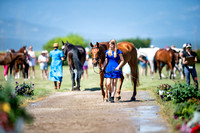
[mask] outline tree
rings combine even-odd
[[[149,47],[150,43],[151,43],[151,39],[149,38],[145,39],[135,38],[137,39],[131,38],[127,39],[122,39],[117,41],[120,42],[125,42],[123,41],[129,42],[134,44],[136,48],[142,48]]]
[[[57,37],[48,41],[43,47],[43,49],[48,50],[46,51],[51,51],[53,48],[53,44],[55,43],[59,43],[59,48],[60,50],[63,44],[62,43],[62,41],[64,42],[68,41],[70,43],[75,45],[79,45],[85,47],[87,47],[89,44],[89,42],[85,40],[84,39],[82,36],[75,34],[69,34],[68,36],[64,37]]]

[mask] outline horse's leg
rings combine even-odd
[[[161,74],[160,61],[156,61],[157,66],[159,73],[159,79],[162,79]]]
[[[107,86],[105,81],[106,91],[106,95],[105,93],[103,84],[104,80],[104,73],[102,72],[100,72],[100,87],[102,92],[103,100],[106,100],[107,101],[108,99]]]
[[[77,71],[77,90],[80,90],[80,81],[82,73],[82,71]]]
[[[173,72],[173,68],[171,62],[168,62],[168,65],[171,71],[170,75],[170,79],[172,79]],[[173,78],[174,78],[174,77],[173,76]]]
[[[123,74],[122,74],[119,80],[119,86],[117,92],[116,100],[118,100],[118,102],[121,98],[120,93],[121,93],[121,89],[124,79],[124,78]]]
[[[72,91],[74,91],[75,87],[76,83],[75,85],[75,75],[74,71],[72,67],[70,67],[71,78],[72,82]]]
[[[137,59],[134,59],[132,56],[131,61],[128,62],[131,69],[131,80],[133,87],[133,94],[131,98],[131,101],[135,101],[136,100],[136,96],[137,92],[136,87],[139,82],[139,78],[138,67]],[[137,55],[136,56],[137,58]]]

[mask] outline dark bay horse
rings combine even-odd
[[[171,75],[173,75],[173,70],[175,66],[175,62],[179,59],[177,58],[178,56],[175,52],[175,51],[170,48],[169,50],[164,49],[160,49],[156,52],[155,56],[155,60],[154,63],[155,63],[154,68],[155,72],[156,72],[158,68],[159,74],[159,79],[162,79],[161,74],[162,69],[165,65],[166,63],[167,65],[167,69],[170,69],[171,71],[170,75],[170,79],[175,78]]]
[[[62,48],[63,50],[65,61],[67,57],[67,59],[71,75],[72,85],[72,90],[80,90],[80,82],[81,76],[83,73],[83,65],[86,59],[86,53],[85,48],[84,48],[81,46],[76,46],[72,44],[68,43],[68,40],[65,44],[62,40],[63,46]],[[75,74],[74,69],[78,70],[77,71],[77,85],[76,87],[75,78]]]
[[[131,79],[133,86],[133,94],[131,98],[131,101],[135,101],[136,99],[135,97],[137,93],[136,91],[136,87],[139,83],[138,67],[137,58],[137,52],[135,47],[132,43],[126,42],[121,42],[117,44],[117,49],[121,50],[123,53],[124,62],[123,66],[128,62],[129,66],[130,64],[131,72]],[[102,68],[105,60],[105,52],[109,47],[109,42],[102,42],[98,43],[98,41],[94,46],[91,42],[90,45],[92,47],[91,51],[92,55],[92,63],[94,67],[99,66],[97,67]],[[108,90],[106,86],[106,92],[104,92],[103,81],[104,83],[104,71],[101,71],[101,69],[99,69],[100,79],[100,87],[102,92],[103,100],[108,101]],[[122,74],[121,77],[119,80],[120,84],[117,90],[117,94],[116,99],[119,100],[121,99],[120,92],[121,92],[121,88],[123,83],[124,77]]]

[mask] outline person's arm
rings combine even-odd
[[[101,67],[102,71],[104,71],[105,67],[106,66],[108,61],[106,57],[105,60],[103,64],[103,65],[102,69]]]
[[[197,56],[195,56],[194,63],[197,63]]]
[[[183,57],[183,64],[188,64],[188,60],[187,62],[185,57]]]
[[[64,61],[64,57],[61,57],[61,60]]]
[[[123,56],[124,55],[120,54],[119,55],[121,62],[120,63],[115,70],[119,70],[120,67],[121,69],[122,64],[123,66],[124,60]]]
[[[33,52],[33,54],[32,58],[35,58],[35,52]]]

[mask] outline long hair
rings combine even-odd
[[[114,45],[115,46],[114,57],[115,59],[117,56],[117,45],[116,40],[112,39],[109,43],[110,45]],[[108,55],[112,56],[112,51],[110,46],[109,48]]]

